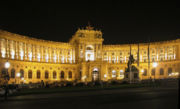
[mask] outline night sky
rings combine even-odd
[[[54,2],[50,0],[47,2],[36,2],[38,1],[30,2],[25,1],[23,2],[17,2],[13,0],[10,2],[1,2],[0,11],[0,29],[19,34],[42,39],[56,41],[67,42],[72,36],[78,28],[82,28],[87,26],[89,21],[94,28],[103,32],[104,44],[114,44],[135,43],[151,41],[157,41],[170,40],[180,38],[180,9],[177,5],[177,3],[168,2],[162,3],[151,2],[147,2],[142,3],[134,1],[120,2],[111,1],[105,2],[100,1],[98,2],[92,1],[76,2],[69,1],[65,3],[58,2]]]

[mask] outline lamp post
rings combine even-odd
[[[16,75],[16,76],[18,79],[17,85],[18,83],[19,85],[19,80],[20,74],[19,71]]]
[[[10,63],[8,61],[6,62],[5,63],[5,67],[6,71],[5,78],[4,78],[6,82],[6,84],[8,84],[9,78],[8,68],[10,67]]]
[[[141,79],[143,80],[143,75],[144,77],[143,73],[144,75],[144,69],[141,69],[142,77]]]
[[[104,76],[105,81],[106,81],[107,75],[105,73]]]
[[[156,68],[158,65],[158,63],[156,62],[153,63],[153,68]],[[155,72],[154,74],[154,81],[155,79]]]

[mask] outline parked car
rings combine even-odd
[[[8,87],[9,91],[8,94],[10,95],[16,92],[17,92],[18,88],[18,86],[17,85],[9,84]],[[7,86],[4,85],[0,87],[0,96],[3,96],[5,92],[5,87]]]

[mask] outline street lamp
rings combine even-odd
[[[7,85],[9,80],[8,68],[10,67],[10,63],[8,61],[6,62],[5,63],[6,72],[5,77],[5,82],[7,79]]]
[[[17,73],[16,76],[19,77],[20,77],[20,73]]]
[[[142,81],[143,79],[143,75],[144,77],[143,73],[144,75],[144,69],[141,69],[142,77]]]
[[[7,70],[10,66],[10,63],[8,62],[9,61],[5,62],[5,67]]]
[[[155,69],[158,65],[158,63],[156,62],[155,63],[154,61],[153,66]]]
[[[18,79],[18,84],[19,82],[20,72],[19,74],[19,71],[16,75],[16,76]]]
[[[155,63],[154,61],[153,66],[155,69],[158,65],[158,63],[156,62]],[[155,71],[154,73],[154,81],[155,79]]]
[[[106,81],[107,75],[108,74],[104,74],[104,77]]]

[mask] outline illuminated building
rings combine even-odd
[[[68,43],[49,41],[33,38],[12,33],[6,31],[0,30],[0,68],[1,74],[5,71],[4,64],[7,60],[11,64],[8,70],[10,77],[9,83],[17,83],[17,79],[20,75],[20,79],[18,83],[35,83],[43,81],[46,82],[73,81],[75,80],[85,82],[97,80],[101,80],[106,81],[114,79],[116,80],[120,80],[124,79],[126,75],[124,73],[126,68],[130,53],[130,48],[129,44],[109,45],[103,45],[102,31],[95,30],[91,27],[87,27],[86,29],[79,29],[72,37]],[[177,77],[180,70],[180,39],[168,41],[156,42],[150,43],[149,50],[149,54],[150,58],[148,58],[148,44],[146,43],[135,44],[131,44],[131,52],[137,62],[138,58],[138,52],[139,54],[139,67],[136,61],[134,64],[139,70],[138,74],[139,80],[152,78],[159,79],[174,77]],[[148,69],[148,62],[150,61],[149,65]],[[18,77],[16,76],[18,73]]]

